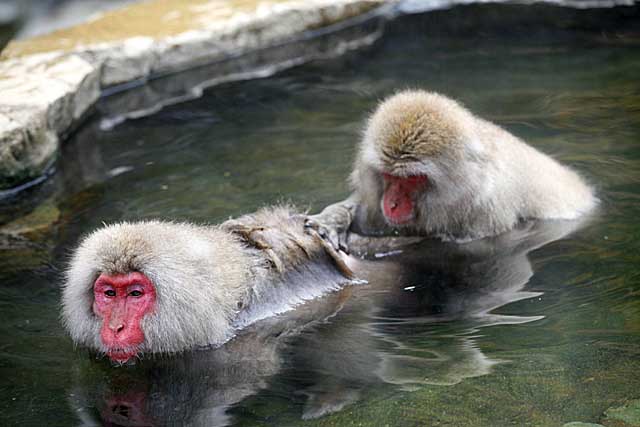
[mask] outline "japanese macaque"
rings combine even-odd
[[[498,126],[475,116],[455,101],[439,94],[418,90],[399,92],[381,103],[368,121],[350,179],[353,195],[344,201],[328,207],[309,221],[309,226],[329,235],[334,244],[343,243],[348,230],[367,235],[383,234],[426,235],[451,240],[470,240],[499,234],[511,229],[519,222],[530,219],[575,219],[592,209],[597,204],[592,189],[572,170],[533,148]]]
[[[199,347],[217,346],[229,340],[237,330],[259,319],[285,311],[297,304],[345,284],[352,275],[339,253],[317,235],[304,230],[304,218],[286,206],[268,209],[214,226],[202,226],[154,221],[111,225],[98,230],[84,239],[72,258],[63,291],[63,321],[74,342],[105,354],[114,362],[123,363],[145,354],[179,352]]]

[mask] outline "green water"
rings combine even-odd
[[[0,419],[1,425],[188,425],[453,426],[557,426],[570,421],[604,422],[604,411],[640,397],[640,102],[640,33],[635,8],[611,15],[543,7],[470,7],[396,19],[374,46],[337,59],[319,61],[264,79],[220,86],[209,90],[201,99],[167,108],[148,118],[123,123],[108,132],[99,130],[100,115],[93,116],[65,145],[54,179],[0,207],[2,223],[20,216],[54,222],[25,238],[3,237],[0,247]],[[555,232],[524,248],[469,260],[449,246],[432,243],[406,254],[363,264],[373,282],[301,309],[311,319],[284,319],[257,326],[226,352],[205,353],[129,369],[115,369],[75,348],[62,330],[58,318],[61,276],[68,254],[81,235],[106,222],[156,217],[214,223],[284,199],[316,210],[349,194],[345,181],[364,119],[382,97],[405,87],[429,88],[461,100],[470,110],[498,124],[581,172],[595,186],[602,205],[585,225],[566,238]],[[491,313],[461,318],[455,313],[479,302],[480,308],[505,303]],[[257,337],[260,330],[288,330],[285,338]]]

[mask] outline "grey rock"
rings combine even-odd
[[[71,51],[55,51],[25,55],[5,56],[0,65],[0,191],[16,186],[42,175],[55,156],[60,141],[96,102],[104,88],[115,85],[184,70],[215,61],[223,60],[294,39],[306,31],[328,26],[345,19],[362,14],[386,2],[385,0],[310,0],[303,2],[296,1],[256,4],[255,11],[234,10],[230,17],[212,19],[205,7],[195,20],[186,22],[198,29],[184,31],[168,36],[149,37],[132,35],[118,41],[107,41],[84,45],[71,41]],[[210,3],[214,11],[219,7],[219,3]],[[90,31],[93,23],[89,23],[85,31]],[[148,7],[153,8],[155,3],[149,2]],[[123,19],[122,26],[129,24]]]

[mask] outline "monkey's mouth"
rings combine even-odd
[[[384,215],[387,221],[391,226],[404,226],[408,224],[413,220],[415,216],[413,212],[408,213],[404,214]]]
[[[414,220],[416,216],[416,198],[425,190],[427,183],[427,177],[423,175],[418,175],[403,177],[391,175],[384,173],[383,177],[385,184],[384,192],[381,203],[381,207],[385,218],[388,223],[393,226],[399,226],[406,225]]]
[[[412,195],[402,195],[402,197],[398,197],[393,194],[385,193],[382,203],[382,208],[385,219],[389,225],[396,226],[401,226],[406,225],[413,221],[416,218],[415,205]]]
[[[135,347],[110,347],[105,352],[109,359],[120,364],[123,364],[138,355],[138,349]]]

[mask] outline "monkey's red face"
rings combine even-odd
[[[426,189],[427,183],[427,177],[423,175],[419,175],[404,177],[383,173],[384,189],[382,204],[383,213],[387,221],[392,225],[406,225],[416,218],[416,198]]]
[[[117,362],[123,363],[136,355],[139,347],[144,341],[144,335],[141,324],[143,317],[153,311],[156,299],[156,291],[154,286],[147,276],[139,272],[109,276],[104,273],[99,276],[94,285],[94,298],[93,309],[95,314],[102,318],[101,337],[102,343],[107,349],[107,354],[110,359]]]

